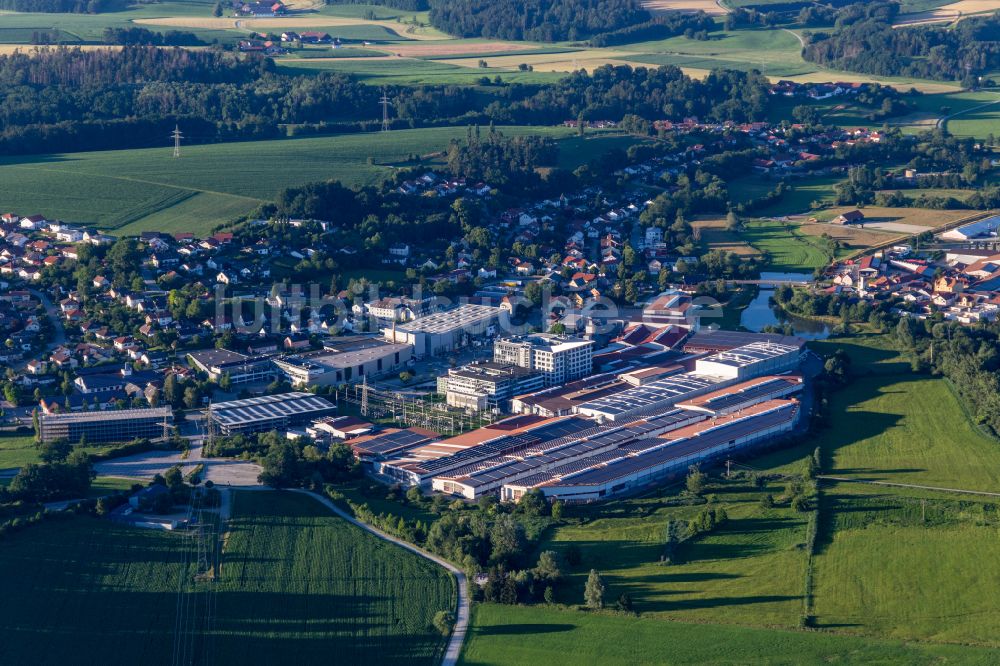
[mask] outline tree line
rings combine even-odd
[[[177,121],[191,143],[270,138],[287,135],[286,125],[294,125],[302,132],[330,133],[372,130],[377,120],[373,115],[381,90],[342,73],[322,73],[314,76],[279,74],[270,59],[208,50],[195,51],[132,45],[117,51],[83,51],[79,49],[47,49],[37,54],[14,53],[0,58],[0,152],[19,154],[72,150],[96,150],[159,145]],[[570,118],[619,120],[628,114],[647,121],[695,116],[711,120],[755,121],[765,116],[769,102],[766,79],[757,74],[718,70],[702,80],[693,80],[675,67],[643,68],[602,66],[592,73],[579,71],[551,85],[502,85],[484,91],[458,86],[399,86],[387,89],[396,109],[395,127],[489,124],[556,124]]]
[[[128,6],[124,0],[0,0],[0,10],[23,12],[95,14],[123,10]]]
[[[591,36],[614,31],[649,21],[650,15],[637,0],[431,0],[429,17],[431,24],[441,30],[458,36],[548,42],[584,39]]]
[[[831,33],[817,32],[811,34],[803,53],[805,60],[827,67],[884,76],[906,76],[929,79],[962,81],[965,87],[978,87],[978,77],[996,70],[1000,65],[1000,41],[996,38],[1000,29],[1000,13],[991,16],[966,18],[953,26],[922,26],[894,29],[889,20],[874,18],[847,25]]]

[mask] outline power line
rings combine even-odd
[[[182,137],[182,134],[179,129],[179,125],[175,125],[175,128],[171,134],[171,136],[174,140],[173,158],[180,158],[180,141]]]
[[[390,128],[389,125],[389,120],[388,109],[390,105],[390,102],[385,92],[384,88],[380,100],[382,108],[382,132],[388,132]]]

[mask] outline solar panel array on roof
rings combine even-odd
[[[567,476],[553,484],[557,486],[573,486],[603,484],[625,477],[637,471],[658,466],[674,460],[682,459],[694,453],[711,449],[718,445],[786,422],[793,418],[796,410],[796,405],[786,405],[770,412],[727,423],[705,431],[696,436],[675,441],[642,455],[631,456],[610,464]]]
[[[508,480],[516,481],[525,474],[548,467],[561,470],[567,464],[583,464],[573,470],[581,469],[612,460],[627,454],[621,447],[626,444],[665,430],[673,426],[679,426],[703,419],[705,415],[685,410],[673,410],[670,412],[622,426],[600,426],[590,428],[574,435],[537,443],[533,446],[477,460],[438,475],[457,480],[468,487],[479,488],[492,484],[500,484]]]
[[[252,424],[263,421],[269,421],[301,416],[316,412],[326,412],[335,409],[334,405],[324,398],[308,393],[295,392],[269,396],[264,396],[214,404],[210,414],[216,422],[227,427]]]
[[[406,430],[399,431],[380,435],[360,444],[356,448],[377,456],[386,455],[409,449],[430,441],[432,438],[425,435]]]
[[[610,415],[616,415],[656,406],[671,401],[675,401],[691,395],[700,393],[718,384],[721,380],[708,376],[686,373],[658,380],[582,404],[578,409]]]
[[[704,407],[718,411],[726,410],[732,407],[780,392],[791,385],[784,379],[771,379],[739,391],[717,396],[705,401]]]

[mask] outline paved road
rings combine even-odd
[[[949,120],[955,117],[1000,103],[1000,98],[983,104],[961,110],[951,114],[942,117],[937,120],[936,127],[939,129],[943,129]]]
[[[41,291],[29,287],[27,291],[41,302],[49,319],[53,329],[52,338],[45,347],[38,355],[39,358],[44,358],[48,352],[57,347],[66,343],[67,338],[66,331],[61,316],[61,312],[57,306],[52,302],[48,295]],[[14,365],[15,369],[22,369],[33,356]]]
[[[1000,497],[1000,492],[992,492],[930,486],[892,482],[876,481],[824,475],[818,475],[816,479],[839,482],[858,483],[883,486],[906,488],[974,495],[996,497]]]
[[[456,616],[456,622],[442,661],[442,666],[454,666],[458,661],[468,628],[470,609],[467,580],[464,572],[445,560],[439,557],[358,520],[338,507],[333,502],[326,498],[302,489],[291,489],[292,491],[304,494],[316,499],[341,518],[376,536],[406,549],[445,568],[455,577],[458,584],[458,606]]]

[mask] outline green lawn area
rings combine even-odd
[[[38,462],[38,454],[33,434],[23,435],[4,434],[0,436],[0,469],[16,467],[20,467],[28,463]]]
[[[288,663],[321,663],[331,659],[354,664],[437,664],[445,641],[429,626],[434,613],[453,604],[454,584],[444,570],[341,521],[313,499],[291,493],[249,492],[236,495],[232,529],[225,544],[220,579],[212,596],[207,593],[208,583],[192,583],[191,541],[178,534],[135,528],[84,516],[48,520],[5,538],[0,553],[0,587],[5,593],[0,614],[0,662],[7,664],[101,663],[106,664],[169,663],[174,655],[179,588],[194,639],[191,646],[198,664],[206,654],[217,664]]]
[[[710,69],[718,67],[741,70],[757,69],[770,76],[793,76],[817,71],[817,66],[804,61],[800,54],[801,47],[796,37],[788,32],[778,29],[741,29],[727,32],[720,30],[710,33],[708,40],[696,40],[681,36],[660,40],[624,45],[618,48],[636,53],[626,59],[633,62],[661,65],[667,64],[702,69]]]
[[[570,136],[560,141],[559,148],[558,167],[572,171],[578,167],[600,157],[607,152],[613,150],[627,151],[630,146],[646,141],[637,137],[629,135],[613,134],[590,133],[585,136]]]
[[[832,203],[833,185],[842,179],[827,176],[797,180],[787,180],[785,192],[781,200],[766,208],[754,211],[755,215],[770,216],[782,216],[807,212],[812,209],[814,201]],[[762,196],[775,189],[778,183],[761,175],[756,174],[730,181],[727,185],[731,201],[735,203],[744,203]]]
[[[892,491],[883,492],[851,484],[840,484],[824,492],[824,532],[832,535],[822,543],[815,567],[814,607],[818,625],[840,631],[894,638],[1000,645],[996,637],[1000,626],[1000,571],[984,564],[1000,558],[1000,542],[997,538],[997,504],[950,499],[908,497]]]
[[[582,561],[577,567],[567,567],[570,576],[557,589],[556,600],[565,604],[581,604],[587,574],[593,567],[604,577],[609,604],[626,592],[633,598],[636,610],[646,617],[680,621],[795,627],[802,612],[806,556],[799,546],[805,539],[806,516],[785,506],[765,509],[758,504],[763,494],[781,495],[783,486],[777,482],[760,491],[739,481],[713,483],[708,490],[728,512],[729,520],[722,528],[682,545],[674,565],[660,565],[666,521],[691,518],[704,509],[705,505],[677,506],[675,493],[613,501],[572,511],[573,521],[557,528],[539,548],[563,552],[573,543],[581,549]]]
[[[848,388],[837,393],[831,401],[832,413],[842,415],[831,428],[820,433],[815,440],[831,461],[826,471],[837,476],[996,492],[1000,489],[1000,444],[977,430],[966,417],[958,400],[944,379],[909,375],[890,376],[874,375],[855,379]]]
[[[747,223],[740,235],[755,248],[768,254],[769,258],[768,268],[777,271],[808,271],[827,265],[832,258],[823,245],[823,241],[818,237],[797,233],[795,223],[786,223],[775,220],[754,220]]]
[[[991,664],[996,662],[996,652],[980,648],[872,639],[821,632],[809,632],[662,621],[603,613],[597,614],[554,607],[512,607],[478,603],[473,609],[472,626],[460,661],[467,666],[492,666],[534,664],[577,666],[581,664],[633,665],[638,664],[767,664],[771,665],[830,664]]]
[[[55,218],[94,225],[133,235],[148,229],[201,232],[250,212],[262,202],[273,199],[283,188],[331,178],[352,185],[378,182],[411,154],[423,155],[444,150],[451,139],[465,137],[466,128],[453,127],[232,143],[182,147],[182,157],[174,160],[170,146],[161,148],[0,158],[0,174],[5,184],[5,206],[14,210],[30,210]],[[511,127],[500,128],[505,134],[541,134],[557,138],[571,135],[571,130],[560,127]]]

